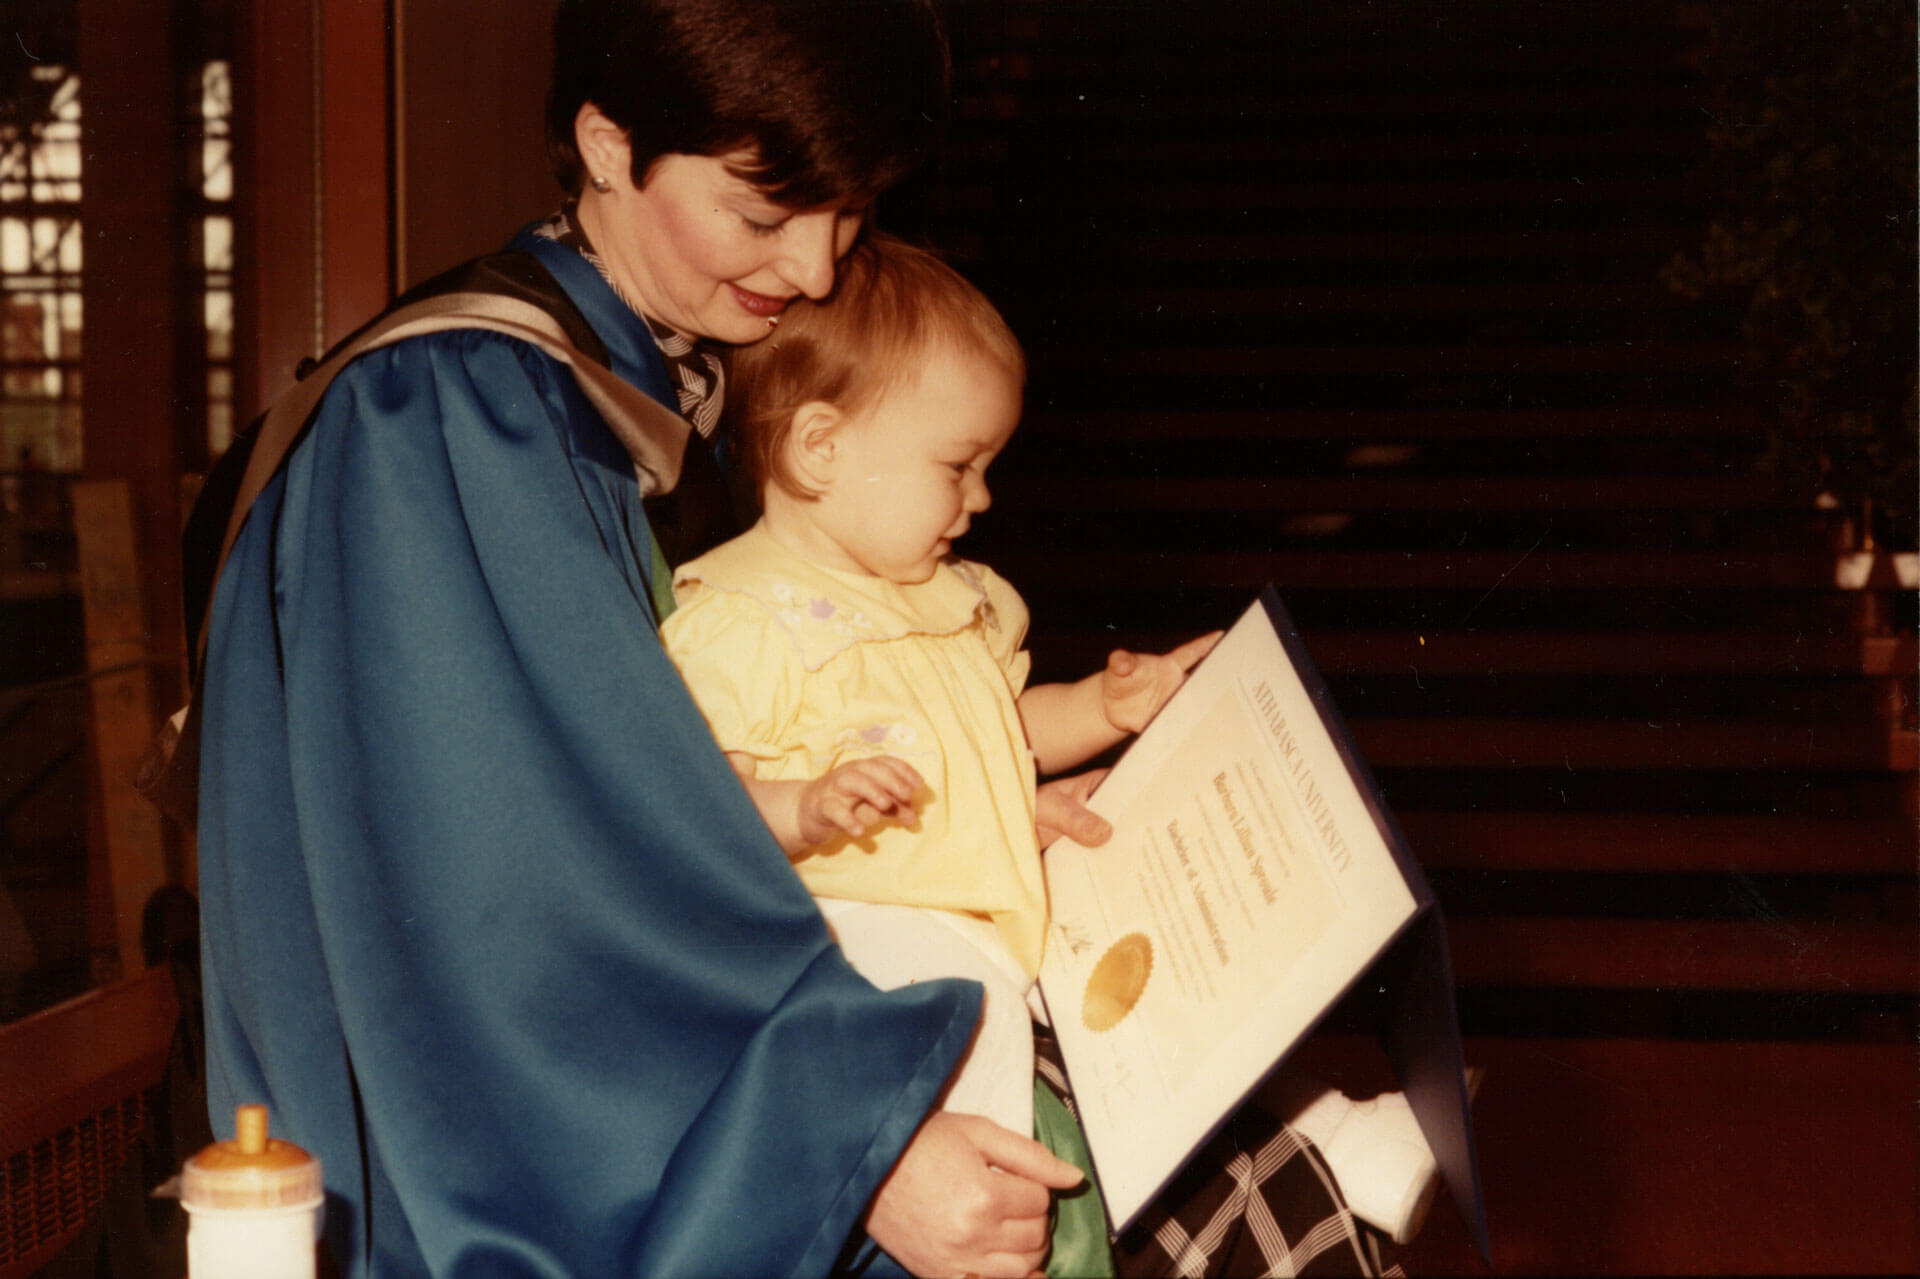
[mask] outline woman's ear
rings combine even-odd
[[[786,440],[786,459],[792,473],[807,490],[817,493],[826,492],[838,471],[843,452],[841,433],[846,420],[839,409],[823,400],[805,403],[795,411]]]
[[[631,181],[632,151],[629,132],[611,120],[591,101],[580,106],[575,119],[575,143],[585,168],[584,181],[599,190],[598,182],[620,185]]]

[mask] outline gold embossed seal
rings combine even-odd
[[[1153,947],[1145,933],[1133,932],[1118,939],[1099,960],[1088,980],[1081,1015],[1088,1029],[1097,1033],[1108,1031],[1120,1023],[1135,1007],[1146,987],[1153,968]]]

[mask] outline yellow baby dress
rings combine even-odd
[[[915,799],[917,829],[888,820],[859,838],[840,836],[807,852],[795,866],[815,896],[933,908],[989,919],[1030,977],[1038,971],[1047,906],[1035,830],[1035,771],[1015,705],[1031,663],[1022,646],[1030,617],[1022,599],[986,566],[950,559],[925,583],[905,585],[813,565],[757,527],[679,568],[673,582],[678,607],[662,628],[663,639],[723,750],[750,755],[759,779],[811,780],[850,760],[885,754],[911,763],[928,785]]]

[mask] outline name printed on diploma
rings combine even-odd
[[[1225,810],[1228,823],[1236,838],[1248,865],[1248,872],[1263,902],[1272,906],[1277,900],[1277,892],[1270,878],[1262,855],[1256,846],[1252,825],[1240,812],[1226,773],[1222,771],[1214,776],[1213,785]]]

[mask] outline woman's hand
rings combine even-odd
[[[1217,631],[1190,641],[1163,655],[1139,654],[1117,649],[1111,654],[1101,682],[1102,708],[1108,722],[1116,729],[1130,733],[1139,732],[1183,683],[1189,670],[1215,646],[1224,633]]]
[[[1105,777],[1108,769],[1097,769],[1071,777],[1053,780],[1040,785],[1037,792],[1036,821],[1039,844],[1043,849],[1063,836],[1088,847],[1104,843],[1112,834],[1111,824],[1087,807],[1087,800]]]
[[[874,1198],[865,1224],[869,1235],[911,1274],[939,1279],[975,1274],[983,1279],[1023,1279],[1036,1271],[1047,1254],[1051,1189],[1067,1189],[1080,1184],[1082,1173],[1035,1142],[984,1118],[941,1111],[927,1118]]]
[[[840,833],[857,837],[888,817],[912,816],[912,796],[926,785],[916,770],[901,760],[888,756],[878,756],[846,763],[805,785],[800,794],[797,815],[801,840],[809,847]]]

